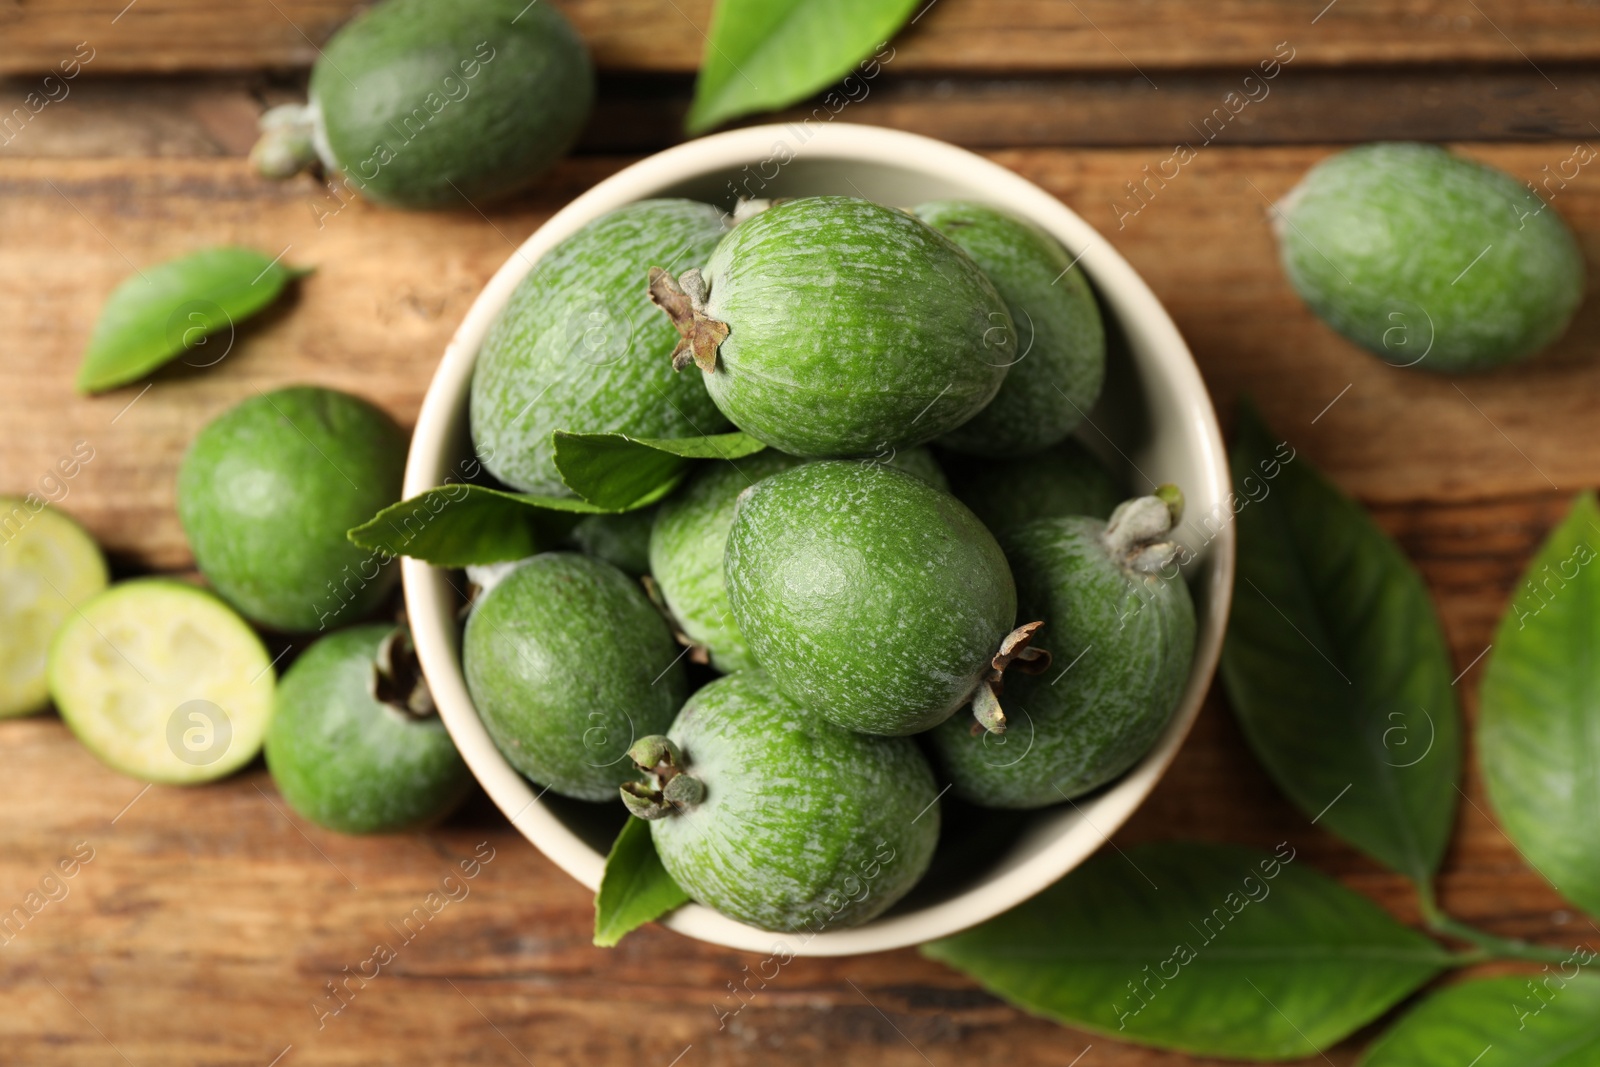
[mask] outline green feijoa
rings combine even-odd
[[[1166,539],[1178,517],[1166,499],[1152,496],[1125,502],[1107,522],[1081,517],[1040,519],[1016,529],[1005,540],[1024,616],[1045,622],[1036,642],[1053,654],[1052,669],[1040,674],[1008,677],[1004,694],[1008,728],[1003,736],[973,734],[964,722],[951,720],[928,735],[936,758],[959,797],[984,806],[1019,809],[1036,808],[1070,799],[1114,779],[1146,753],[1169,721],[1187,682],[1197,626],[1191,597],[1174,561],[1179,548]]]
[[[575,553],[546,553],[516,566],[477,600],[466,625],[462,654],[466,681],[477,711],[500,751],[522,774],[564,796],[597,801],[615,799],[617,786],[635,776],[625,754],[634,739],[665,730],[688,692],[680,651],[666,623],[636,582],[608,563]]]
[[[755,665],[732,612],[724,579],[724,550],[739,494],[762,478],[806,461],[770,449],[736,462],[704,463],[685,488],[662,505],[650,536],[650,570],[668,607],[686,636],[708,651],[712,665],[726,673]],[[942,470],[926,448],[901,449],[883,461],[942,489],[948,489]]]
[[[1387,143],[1366,145],[1342,152],[1314,166],[1277,207],[1275,219],[1283,264],[1299,295],[1335,330],[1394,365],[1448,372],[1492,367],[1526,357],[1561,336],[1584,293],[1584,265],[1576,240],[1557,212],[1530,189],[1503,172],[1426,144]]]
[[[1039,453],[1011,460],[946,455],[943,465],[953,494],[970,508],[998,536],[1002,537],[1010,530],[1037,519],[1075,515],[1106,519],[1127,495],[1119,480],[1099,458],[1071,437]]]
[[[649,543],[657,509],[652,507],[616,514],[600,514],[586,515],[574,524],[568,536],[571,545],[586,554],[604,560],[636,578],[650,572]]]
[[[769,449],[745,459],[704,463],[684,488],[660,506],[649,540],[649,569],[668,608],[685,635],[708,651],[712,665],[725,673],[745,669],[754,664],[734,616],[724,581],[724,550],[739,494],[761,479],[806,461]]]
[[[762,671],[748,671],[716,680],[697,691],[680,712],[667,735],[642,738],[630,753],[646,780],[622,786],[622,798],[635,815],[650,820],[651,834],[664,867],[691,898],[739,921],[778,932],[853,927],[876,917],[907,893],[927,870],[939,835],[940,814],[934,777],[915,743],[905,738],[872,737],[834,727],[785,697]]]
[[[754,657],[789,697],[838,725],[868,733],[900,736],[929,729],[974,697],[1015,620],[1016,596],[1009,568],[992,535],[962,503],[913,476],[872,462],[818,461],[765,478],[740,499],[725,545],[725,580],[734,615]]]
[[[927,442],[969,420],[993,399],[1016,356],[1016,331],[1002,298],[972,259],[950,240],[912,215],[861,199],[826,196],[783,201],[742,221],[719,245],[702,272],[674,279],[652,270],[651,291],[683,335],[673,365],[698,364],[715,405],[739,428],[789,454],[812,457],[865,455]]]
[[[407,445],[406,435],[387,414],[360,398],[325,388],[299,385],[250,397],[211,422],[196,436],[182,462],[177,483],[177,511],[201,572],[218,592],[251,621],[290,633],[324,630],[361,618],[378,607],[393,587],[397,574],[385,555],[361,549],[346,539],[347,531],[399,499]]]
[[[271,177],[288,177],[318,158],[327,169],[373,202],[408,208],[468,207],[527,188],[568,151],[587,119],[593,99],[593,69],[582,39],[555,6],[515,0],[456,0],[446,5],[427,0],[384,0],[350,22],[321,49],[311,75],[308,105],[272,109],[262,120],[264,135],[251,156],[259,172]],[[342,208],[342,201],[330,197],[329,216]]]
[[[436,713],[405,631],[381,624],[355,627],[322,637],[301,654],[279,682],[264,749],[268,769],[282,796],[297,813],[322,827],[353,834],[393,832],[431,824],[449,814],[467,794],[473,779]]]
[[[1006,303],[1018,332],[1016,360],[994,400],[973,418],[945,435],[940,443],[951,450],[982,456],[1011,457],[1035,453],[1068,437],[1098,398],[1105,376],[1106,340],[1099,309],[1084,273],[1058,241],[1035,226],[990,207],[967,201],[936,201],[917,206],[915,213],[966,251],[990,279]]]
[[[699,380],[673,373],[667,357],[674,345],[675,330],[650,303],[644,273],[650,263],[670,263],[682,269],[703,263],[726,231],[721,216],[711,205],[672,199],[635,202],[588,224],[544,255],[518,286],[479,349],[471,390],[469,411],[473,441],[490,472],[512,488],[531,493],[573,497],[555,465],[553,431],[618,432],[641,438],[673,438],[715,433],[728,427]]]

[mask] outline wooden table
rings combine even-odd
[[[1201,10],[1180,0],[937,0],[897,43],[895,60],[845,118],[921,131],[982,150],[1056,194],[1101,229],[1155,288],[1189,340],[1225,421],[1242,392],[1254,395],[1274,428],[1367,505],[1423,570],[1445,622],[1470,718],[1484,649],[1523,565],[1575,491],[1599,481],[1600,305],[1594,293],[1563,342],[1526,368],[1454,380],[1391,369],[1337,339],[1296,301],[1277,266],[1265,208],[1338,143],[1384,137],[1440,140],[1531,181],[1556,170],[1580,142],[1600,143],[1600,11],[1591,0],[1222,0]],[[0,911],[21,902],[63,855],[93,857],[0,953],[0,1062],[33,1065],[476,1063],[702,1065],[743,1063],[1173,1065],[1198,1062],[1063,1029],[1012,1010],[912,950],[841,960],[799,960],[722,1030],[714,1009],[755,959],[649,927],[610,952],[590,947],[591,897],[524,842],[483,798],[429,834],[362,840],[324,832],[289,814],[259,764],[216,786],[150,789],[101,767],[50,714],[0,726]],[[0,145],[0,493],[29,491],[81,440],[94,452],[59,500],[107,546],[119,574],[192,568],[172,507],[174,471],[186,442],[206,420],[254,390],[306,380],[359,392],[411,421],[448,335],[483,282],[528,231],[592,182],[678,137],[710,0],[558,0],[589,38],[603,72],[601,105],[581,150],[535,193],[487,214],[401,214],[335,201],[309,177],[278,186],[252,179],[243,161],[261,105],[293,96],[315,48],[356,6],[347,0],[83,0],[55,5],[0,2],[0,103],[19,103],[60,60],[94,52],[81,77]],[[82,400],[68,385],[101,299],[136,266],[224,240],[251,245],[318,269],[288,304],[243,329],[220,367],[162,372],[153,385]],[[1295,845],[1312,863],[1415,922],[1407,886],[1295,814],[1255,764],[1217,692],[1171,771],[1117,841],[1184,838]],[[1498,934],[1600,946],[1600,932],[1529,872],[1494,822],[1472,763],[1462,813],[1440,885],[1446,907]],[[1294,55],[1278,78],[1133,216],[1126,186],[1169,155],[1281,41]],[[1554,194],[1592,265],[1600,264],[1600,169],[1588,167]],[[459,863],[479,855],[478,876],[407,942],[394,932]],[[379,941],[397,946],[397,959],[333,1016],[326,986],[362,965]],[[1358,1039],[1330,1052],[1327,1063],[1354,1063]]]

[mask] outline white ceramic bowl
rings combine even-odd
[[[751,127],[695,140],[644,159],[593,187],[551,218],[510,257],[479,295],[451,341],[427,393],[409,453],[403,492],[409,497],[443,482],[469,454],[467,399],[476,350],[511,293],[537,259],[585,224],[634,200],[681,195],[731,207],[735,196],[854,195],[904,207],[940,197],[986,201],[1031,220],[1064,243],[1093,282],[1123,343],[1114,345],[1105,396],[1080,436],[1126,474],[1129,486],[1148,489],[1147,479],[1181,485],[1189,507],[1181,537],[1199,553],[1187,570],[1199,612],[1198,648],[1181,706],[1155,748],[1122,779],[1076,803],[1035,813],[1007,813],[970,838],[998,842],[981,861],[959,853],[888,913],[862,927],[786,936],[746,926],[699,905],[686,905],[664,919],[677,932],[736,949],[821,956],[882,951],[949,935],[1009,909],[1055,882],[1098,849],[1150,792],[1190,728],[1215,670],[1234,576],[1234,532],[1226,502],[1231,484],[1213,407],[1187,347],[1159,301],[1111,245],[1075,213],[1025,178],[971,153],[919,135],[842,123]],[[517,829],[562,869],[592,890],[598,886],[609,841],[620,821],[602,807],[544,797],[499,754],[474,710],[459,661],[460,576],[409,558],[402,564],[406,599],[420,659],[445,723],[474,775]],[[947,824],[943,849],[957,829]]]

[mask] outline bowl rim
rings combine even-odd
[[[949,898],[911,912],[889,914],[856,928],[787,935],[747,926],[692,901],[661,919],[664,926],[697,939],[741,950],[821,957],[891,950],[947,936],[1016,906],[1054,883],[1100,848],[1145,799],[1168,767],[1200,710],[1219,658],[1233,583],[1235,531],[1230,520],[1215,533],[1204,552],[1206,613],[1200,618],[1194,660],[1182,700],[1157,744],[1128,772],[1084,805],[1069,801],[1078,816],[1032,857]],[[891,166],[983,184],[989,200],[1051,232],[1082,264],[1144,365],[1153,361],[1191,421],[1207,492],[1200,498],[1226,502],[1231,489],[1227,458],[1213,406],[1194,359],[1166,310],[1130,264],[1087,222],[1033,182],[975,153],[914,133],[840,122],[809,126],[793,156]],[[613,174],[570,202],[518,246],[480,292],[448,344],[424,398],[407,458],[403,494],[408,498],[445,482],[463,416],[473,363],[482,339],[521,279],[551,247],[596,217],[688,182],[769,160],[780,145],[793,146],[799,126],[774,124],[742,128],[686,142],[641,160]],[[473,774],[516,829],[561,869],[591,890],[597,890],[606,859],[564,824],[495,747],[470,700],[460,663],[450,571],[410,557],[401,559],[402,580],[417,651],[443,721]]]

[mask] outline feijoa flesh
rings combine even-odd
[[[42,710],[48,704],[47,654],[57,631],[88,601],[108,586],[108,571],[103,555],[89,534],[72,519],[37,495],[21,498],[0,496],[0,635],[0,719]]]
[[[288,633],[325,630],[362,618],[380,606],[399,576],[386,557],[353,545],[345,534],[399,499],[407,446],[407,436],[386,413],[358,397],[321,387],[297,386],[252,396],[209,423],[194,439],[180,467],[177,485],[177,511],[200,570],[216,591],[250,620]]]
[[[1359,146],[1315,165],[1277,207],[1275,218],[1283,264],[1296,291],[1330,327],[1394,365],[1449,372],[1487,368],[1526,358],[1562,334],[1584,295],[1584,264],[1575,237],[1554,208],[1510,175],[1428,144],[1386,143]]]
[[[562,795],[584,800],[612,800],[619,785],[635,776],[625,754],[635,738],[664,732],[681,706],[688,689],[680,654],[667,623],[634,580],[606,562],[575,553],[544,553],[517,566],[477,599],[465,628],[462,655],[466,681],[476,709],[500,751],[522,774]]]
[[[1005,540],[1024,615],[1045,621],[1039,640],[1054,656],[1051,671],[1036,675],[1008,675],[1003,693],[1008,726],[1004,735],[976,734],[958,719],[945,723],[928,736],[938,762],[957,796],[986,807],[1033,809],[1071,799],[1118,777],[1148,751],[1168,722],[1186,686],[1193,654],[1196,624],[1191,596],[1175,564],[1178,547],[1168,539],[1176,519],[1175,494],[1164,493],[1121,504],[1108,523],[1085,517],[1043,518],[1016,529]]]
[[[252,628],[216,595],[192,585],[162,578],[142,578],[113,585],[76,610],[55,635],[46,671],[51,697],[62,718],[86,748],[113,769],[149,782],[192,784],[220,779],[250,762],[259,750],[273,711],[275,678],[270,657]]]
[[[1001,663],[1027,647],[1008,640],[1016,615],[1015,590],[1008,565],[993,536],[963,504],[916,477],[874,462],[835,460],[806,464],[761,480],[740,499],[725,545],[725,580],[734,615],[754,657],[787,696],[835,724],[866,733],[901,736],[929,729],[975,698]],[[988,723],[987,704],[973,709]]]
[[[1095,297],[1082,271],[1058,241],[1035,226],[996,209],[969,201],[936,201],[917,206],[916,214],[967,252],[991,280],[1006,303],[1019,335],[1015,361],[993,401],[974,417],[943,436],[939,443],[952,450],[989,457],[1014,457],[1037,452],[1066,438],[1080,423],[1098,398],[1105,376],[1106,335]]]
[[[821,457],[869,455],[926,442],[969,420],[993,399],[1016,356],[1016,332],[1003,298],[975,262],[948,238],[908,213],[851,197],[823,196],[783,201],[742,221],[719,245],[702,272],[676,278],[652,270],[652,293],[678,327],[683,339],[674,355],[675,366],[699,365],[712,399],[734,425],[792,456]]]
[[[673,373],[668,357],[678,335],[652,303],[646,290],[645,271],[650,264],[670,263],[683,270],[704,263],[725,232],[721,214],[709,205],[685,199],[638,201],[588,224],[547,253],[518,285],[479,349],[472,383],[469,408],[473,442],[486,467],[505,484],[525,492],[572,497],[554,463],[553,431],[618,432],[641,438],[675,438],[717,433],[728,427],[698,377]]]
[[[274,712],[263,744],[266,763],[280,794],[297,813],[322,827],[353,834],[394,832],[429,825],[453,811],[469,790],[473,779],[436,713],[405,630],[381,624],[353,627],[320,638],[297,658],[278,684]]]
[[[643,737],[631,751],[646,780],[623,786],[623,800],[636,815],[650,819],[652,837],[666,871],[693,899],[737,920],[775,932],[854,927],[876,917],[907,893],[926,871],[937,842],[940,822],[938,794],[930,768],[914,743],[906,738],[873,737],[835,727],[789,699],[760,671],[747,671],[713,681],[690,697],[665,737]]]
[[[308,105],[275,109],[262,118],[263,138],[251,155],[258,170],[268,177],[288,177],[315,159],[370,201],[407,208],[457,207],[467,209],[528,187],[565,154],[585,124],[593,101],[594,73],[583,40],[555,6],[516,0],[384,0],[342,27],[321,50],[312,71]]]

